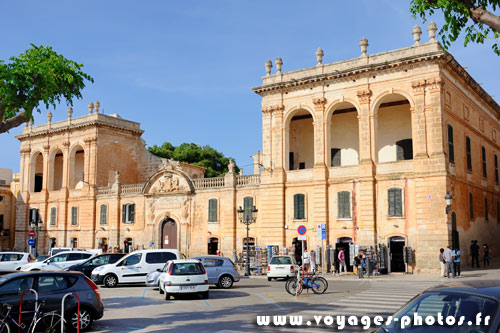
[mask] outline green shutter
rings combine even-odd
[[[338,218],[351,218],[350,196],[350,192],[346,191],[340,191],[342,192],[338,192]]]
[[[294,219],[305,219],[305,195],[303,194],[295,194],[294,197]]]
[[[51,213],[50,224],[52,225],[56,225],[57,211],[56,207],[52,207],[51,209]]]
[[[101,205],[100,212],[100,224],[106,224],[107,222],[107,206],[105,205]]]
[[[135,222],[135,204],[133,203],[131,204],[129,204],[129,221],[127,222]]]
[[[251,216],[253,207],[253,197],[245,197],[244,200],[244,219],[246,220]]]
[[[402,193],[401,189],[392,188],[394,189],[389,189],[388,194],[388,216],[403,216],[402,211]]]
[[[209,202],[208,222],[217,222],[217,199],[210,199]]]
[[[402,194],[400,189],[396,189],[395,194],[395,212],[397,216],[403,216],[402,211]]]
[[[78,209],[76,206],[71,208],[71,224],[73,225],[77,225],[78,223]]]
[[[395,200],[394,196],[395,196],[393,188],[388,191],[388,216],[395,216]]]
[[[127,206],[128,205],[124,204],[122,206],[122,223],[126,223]]]

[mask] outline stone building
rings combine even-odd
[[[500,195],[498,181],[498,142],[500,107],[435,39],[436,25],[429,24],[429,42],[420,43],[421,28],[413,28],[414,44],[409,47],[371,55],[367,54],[368,40],[361,39],[361,57],[323,65],[323,50],[317,49],[315,66],[283,73],[281,57],[275,60],[276,73],[271,73],[273,64],[268,60],[261,86],[252,89],[262,97],[262,151],[253,156],[255,163],[253,175],[236,175],[231,168],[225,177],[203,179],[203,168],[155,157],[146,150],[139,124],[111,115],[99,114],[99,103],[89,105],[89,115],[73,119],[71,108],[66,120],[45,125],[25,128],[18,137],[21,142],[21,180],[17,208],[17,230],[27,230],[29,209],[38,209],[45,225],[38,246],[46,250],[51,246],[98,247],[173,247],[188,255],[199,255],[219,249],[226,255],[242,251],[247,231],[236,215],[237,207],[258,208],[256,223],[250,227],[250,245],[292,247],[296,244],[297,226],[306,225],[309,250],[320,244],[314,231],[319,223],[327,226],[327,244],[348,249],[350,243],[363,246],[387,246],[390,271],[402,271],[403,246],[411,246],[415,253],[416,271],[436,269],[438,249],[449,244],[459,245],[466,255],[472,238],[488,244],[496,251],[495,241],[500,234]],[[17,232],[15,246],[22,247],[26,239],[25,233]],[[448,192],[454,197],[448,214],[444,197]]]
[[[16,187],[15,189],[16,181],[12,181],[16,178],[11,169],[0,168],[0,250],[6,250],[12,248],[13,245],[15,225],[15,203]]]

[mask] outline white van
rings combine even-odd
[[[168,261],[180,259],[180,255],[178,249],[157,249],[155,250],[141,250],[132,252],[115,263],[101,266],[94,269],[91,276],[92,280],[97,284],[103,284],[107,287],[114,287],[120,283],[146,283],[146,277],[149,273],[157,270],[163,268]]]

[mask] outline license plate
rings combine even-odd
[[[193,290],[196,288],[193,286],[180,286],[180,290]]]
[[[276,267],[276,269],[284,269],[286,267]]]

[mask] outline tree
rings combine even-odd
[[[11,57],[8,63],[0,60],[0,133],[3,133],[32,119],[33,110],[40,112],[39,106],[42,102],[46,108],[54,107],[64,98],[68,105],[72,105],[74,97],[81,98],[81,90],[85,87],[84,80],[94,82],[92,77],[81,71],[82,65],[68,59],[57,53],[50,46],[36,46],[32,44],[30,48],[16,57]]]
[[[208,145],[202,147],[192,143],[183,143],[178,146],[174,146],[169,142],[165,142],[160,146],[154,145],[153,147],[149,147],[148,150],[155,155],[163,158],[167,158],[199,166],[206,168],[205,173],[205,177],[219,177],[224,175],[228,170],[229,158],[225,157],[224,154],[214,149]],[[239,168],[235,165],[235,172],[239,173]]]
[[[493,51],[500,56],[500,46],[498,40],[500,36],[500,16],[493,14],[500,6],[500,0],[411,0],[410,7],[410,11],[414,17],[419,16],[425,21],[428,16],[433,15],[436,10],[443,11],[445,23],[439,32],[442,38],[443,48],[448,48],[450,44],[456,40],[463,30],[465,34],[465,39],[464,46],[467,46],[469,42],[479,43],[483,44],[486,39],[494,39],[495,41],[492,47]]]

